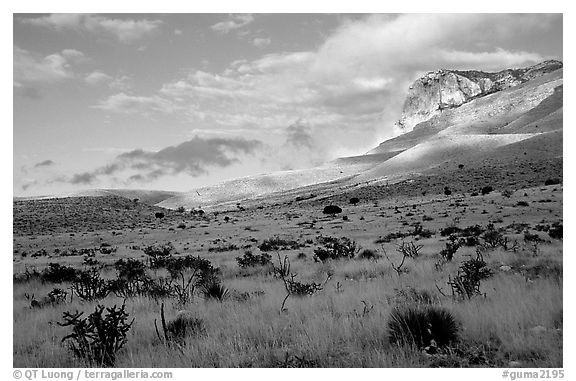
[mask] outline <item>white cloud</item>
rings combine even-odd
[[[221,33],[229,33],[230,31],[244,27],[248,25],[254,21],[253,15],[249,14],[235,14],[229,16],[228,20],[217,23],[211,26],[211,29]]]
[[[110,103],[130,103],[133,110],[135,104],[162,112],[179,110],[193,120],[219,128],[234,129],[264,129],[275,135],[283,134],[286,127],[298,120],[306,124],[309,138],[334,148],[325,153],[328,159],[331,153],[368,150],[382,139],[394,135],[393,124],[399,118],[406,91],[410,83],[423,73],[441,68],[494,70],[529,65],[544,58],[535,53],[500,49],[516,33],[537,33],[553,20],[549,16],[476,14],[408,14],[399,16],[375,15],[353,21],[348,21],[332,33],[317,50],[268,54],[253,60],[242,59],[232,62],[223,72],[198,71],[163,85],[155,97],[131,97],[124,95]],[[253,17],[241,18],[232,15],[231,20],[214,25],[213,29],[226,32],[251,22]],[[112,109],[126,109],[122,107],[108,107]]]
[[[111,82],[114,78],[100,71],[94,71],[86,76],[85,78],[85,82],[93,86]]]
[[[72,66],[77,63],[81,62],[85,57],[82,52],[72,49],[66,49],[60,52],[44,56],[14,46],[14,79],[16,86],[20,86],[25,83],[52,83],[76,77],[76,75],[73,70]]]
[[[142,19],[143,20],[110,18],[98,15],[80,14],[51,14],[51,15],[34,18],[20,18],[21,22],[27,24],[50,28],[60,31],[68,29],[83,30],[97,34],[111,36],[123,43],[130,43],[154,32],[160,27],[163,21]]]
[[[252,40],[252,44],[258,48],[263,48],[271,44],[271,39],[269,38],[255,38]]]
[[[169,100],[156,95],[154,96],[136,96],[127,94],[122,92],[111,96],[92,107],[115,113],[124,114],[147,114],[151,112],[169,113],[173,113],[177,107]]]

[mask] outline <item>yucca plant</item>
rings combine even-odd
[[[202,289],[202,292],[206,300],[216,300],[221,302],[226,299],[230,295],[229,290],[219,283],[218,282],[214,282],[204,286]]]
[[[427,306],[414,306],[406,308],[397,308],[392,311],[388,324],[389,337],[390,343],[401,345],[413,345],[420,349],[432,347],[438,348],[447,346],[458,339],[458,325],[456,320],[450,312],[445,309],[435,306],[425,305]]]

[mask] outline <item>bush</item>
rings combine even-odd
[[[353,205],[355,205],[359,203],[360,202],[359,198],[355,197],[351,198],[350,197],[349,203]]]
[[[557,222],[554,222],[548,232],[549,236],[554,239],[563,239],[563,225]]]
[[[444,193],[447,197],[448,196],[452,194],[452,192],[449,187],[445,186],[447,187],[444,187]]]
[[[155,245],[151,245],[144,248],[141,250],[148,256],[149,264],[149,268],[158,268],[166,266],[167,262],[171,257],[171,255],[174,250],[173,246],[170,242],[161,246]]]
[[[425,306],[414,306],[402,309],[397,308],[392,311],[388,324],[389,339],[392,344],[405,345],[412,345],[420,349],[432,347],[444,347],[449,345],[458,339],[458,325],[452,314],[443,308],[427,305]]]
[[[356,242],[344,237],[340,239],[333,237],[324,237],[320,236],[319,240],[325,247],[319,247],[314,250],[314,260],[323,262],[329,259],[343,259],[341,258],[352,259],[356,255],[359,250],[357,246]]]
[[[216,281],[206,285],[202,289],[202,293],[205,299],[210,300],[216,300],[221,302],[226,299],[230,295],[229,290],[220,284],[220,283]]]
[[[155,214],[155,218],[160,219],[161,219],[165,217],[165,214],[162,212],[156,212]]]
[[[98,270],[94,268],[87,270],[79,271],[72,283],[72,289],[82,300],[89,301],[105,298],[110,292],[109,283],[102,279]]]
[[[164,340],[168,343],[172,341],[183,343],[186,337],[192,335],[198,335],[205,332],[205,328],[203,320],[194,316],[191,312],[184,310],[178,312],[175,319],[166,322],[164,312],[164,305],[162,302],[161,309],[161,318]],[[155,327],[158,338],[162,340],[162,338],[159,333],[157,323],[155,318]]]
[[[481,190],[481,194],[484,195],[486,195],[492,192],[493,191],[493,187],[491,186],[484,186]]]
[[[266,266],[271,264],[271,256],[265,253],[260,255],[255,255],[250,251],[246,251],[242,257],[236,257],[236,260],[240,268],[244,269],[250,267],[262,266]]]
[[[518,201],[516,205],[519,206],[524,207],[528,207],[529,205],[529,203],[525,201]]]
[[[68,282],[72,282],[76,277],[78,270],[72,267],[58,264],[59,263],[50,263],[48,268],[44,269],[40,275],[43,282],[57,283]]]
[[[262,251],[266,252],[270,251],[289,250],[295,250],[301,248],[303,245],[297,242],[297,241],[281,239],[280,237],[276,236],[265,240],[257,247]]]
[[[377,260],[382,256],[379,254],[374,250],[368,249],[364,249],[358,256],[358,259],[369,260],[373,260],[375,261]]]
[[[481,237],[484,241],[485,245],[490,248],[495,248],[499,246],[503,246],[505,244],[505,240],[503,235],[500,231],[495,228],[493,224],[489,224],[486,230]]]
[[[323,210],[323,214],[330,214],[332,215],[337,214],[342,212],[342,209],[339,207],[335,205],[327,205]]]
[[[480,289],[481,281],[488,278],[492,275],[492,271],[488,267],[479,253],[475,259],[471,259],[462,263],[457,274],[454,278],[450,277],[448,284],[452,287],[453,294],[469,299],[476,295],[480,295]]]
[[[146,276],[145,272],[146,268],[145,264],[138,260],[129,258],[131,259],[121,259],[116,261],[114,265],[118,273],[118,277],[129,281],[137,279],[141,279]]]
[[[448,242],[446,243],[446,247],[440,251],[440,255],[447,261],[452,261],[453,257],[462,244],[461,240],[460,240],[455,236],[457,235],[451,235]]]
[[[82,318],[83,312],[63,312],[63,318],[64,322],[57,324],[64,327],[72,326],[72,333],[64,337],[61,342],[70,341],[70,348],[75,355],[86,360],[92,365],[100,367],[107,366],[114,366],[117,352],[127,343],[127,334],[132,326],[134,319],[128,324],[129,315],[125,312],[125,305],[123,304],[118,310],[115,305],[111,308],[106,308],[107,313],[103,317],[104,306],[98,305],[93,312],[86,318]]]
[[[549,185],[557,185],[561,183],[561,180],[558,178],[550,178],[552,179],[547,179],[544,184],[544,185],[548,186]]]

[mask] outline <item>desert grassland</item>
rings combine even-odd
[[[333,275],[320,291],[311,296],[289,296],[283,312],[279,311],[286,293],[282,282],[263,268],[240,269],[235,260],[244,250],[199,253],[221,269],[221,282],[232,294],[224,301],[207,300],[197,294],[191,302],[181,307],[174,299],[164,299],[166,318],[171,319],[179,310],[186,309],[204,321],[204,333],[188,336],[181,346],[166,345],[155,335],[154,320],[160,318],[160,302],[142,296],[125,299],[126,310],[135,321],[125,347],[120,351],[115,365],[119,367],[278,367],[282,366],[353,367],[373,367],[486,366],[562,367],[562,314],[563,308],[562,241],[545,237],[547,241],[536,246],[522,240],[522,234],[507,232],[506,236],[519,242],[518,250],[491,249],[484,252],[484,259],[495,274],[481,283],[482,295],[467,299],[454,298],[446,281],[456,273],[460,264],[474,254],[474,247],[461,247],[452,261],[438,268],[439,252],[445,245],[447,239],[439,234],[416,242],[424,246],[419,257],[406,259],[405,272],[398,276],[389,262],[398,264],[402,257],[395,249],[401,239],[381,245],[373,243],[380,235],[399,230],[412,230],[401,221],[410,221],[405,212],[413,212],[420,221],[424,214],[435,218],[423,226],[437,230],[454,222],[454,215],[444,214],[453,198],[440,203],[426,202],[413,209],[409,202],[399,215],[392,214],[395,204],[376,207],[370,203],[345,211],[352,221],[342,229],[341,217],[325,218],[321,231],[297,229],[278,230],[280,213],[275,213],[257,223],[250,219],[220,226],[229,237],[254,234],[261,240],[276,234],[290,234],[297,242],[321,234],[354,239],[361,247],[375,249],[381,254],[386,251],[388,258],[335,260],[322,263],[312,260],[313,245],[297,250],[279,251],[280,256],[289,255],[292,271],[299,281],[323,283],[329,273]],[[89,365],[81,359],[75,358],[61,340],[71,329],[57,325],[64,311],[84,311],[87,316],[97,304],[120,305],[125,301],[111,294],[101,301],[85,302],[75,296],[71,302],[32,310],[23,294],[46,295],[52,288],[69,286],[31,281],[14,284],[13,298],[14,330],[14,367],[80,367]],[[425,293],[430,296],[428,303],[446,308],[459,322],[459,341],[441,352],[431,355],[410,347],[393,345],[389,342],[387,322],[394,307],[425,303],[416,296]],[[488,217],[470,211],[488,209],[490,218],[498,216],[497,211],[503,205],[508,205],[498,226],[505,226],[512,222],[525,221],[531,226],[546,217],[548,222],[561,219],[561,191],[544,188],[509,199],[494,195],[489,198],[467,198],[468,208],[457,225],[463,227],[482,221],[487,225]],[[531,208],[514,208],[517,199],[527,200],[534,206],[539,198],[551,196],[556,191],[554,201]],[[377,228],[358,228],[361,223],[382,222]],[[114,268],[104,268],[103,277],[115,277]],[[197,245],[182,254],[196,254]],[[243,291],[251,293],[249,298],[238,298]],[[277,262],[276,252],[271,252],[273,262]],[[256,233],[245,229],[247,225],[255,228]],[[551,210],[545,213],[537,208],[547,207]],[[305,258],[296,257],[301,252],[307,253]],[[510,270],[499,269],[504,265],[511,266]],[[303,212],[303,220],[311,217]]]

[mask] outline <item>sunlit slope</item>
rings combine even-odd
[[[178,195],[160,202],[158,206],[174,209],[183,206],[187,208],[193,208],[226,203],[283,192],[287,192],[296,189],[347,178],[355,175],[380,163],[397,154],[397,152],[372,155],[367,155],[337,159],[320,167],[302,170],[283,171],[267,174],[246,177],[232,180],[208,187],[199,188],[187,193]]]

